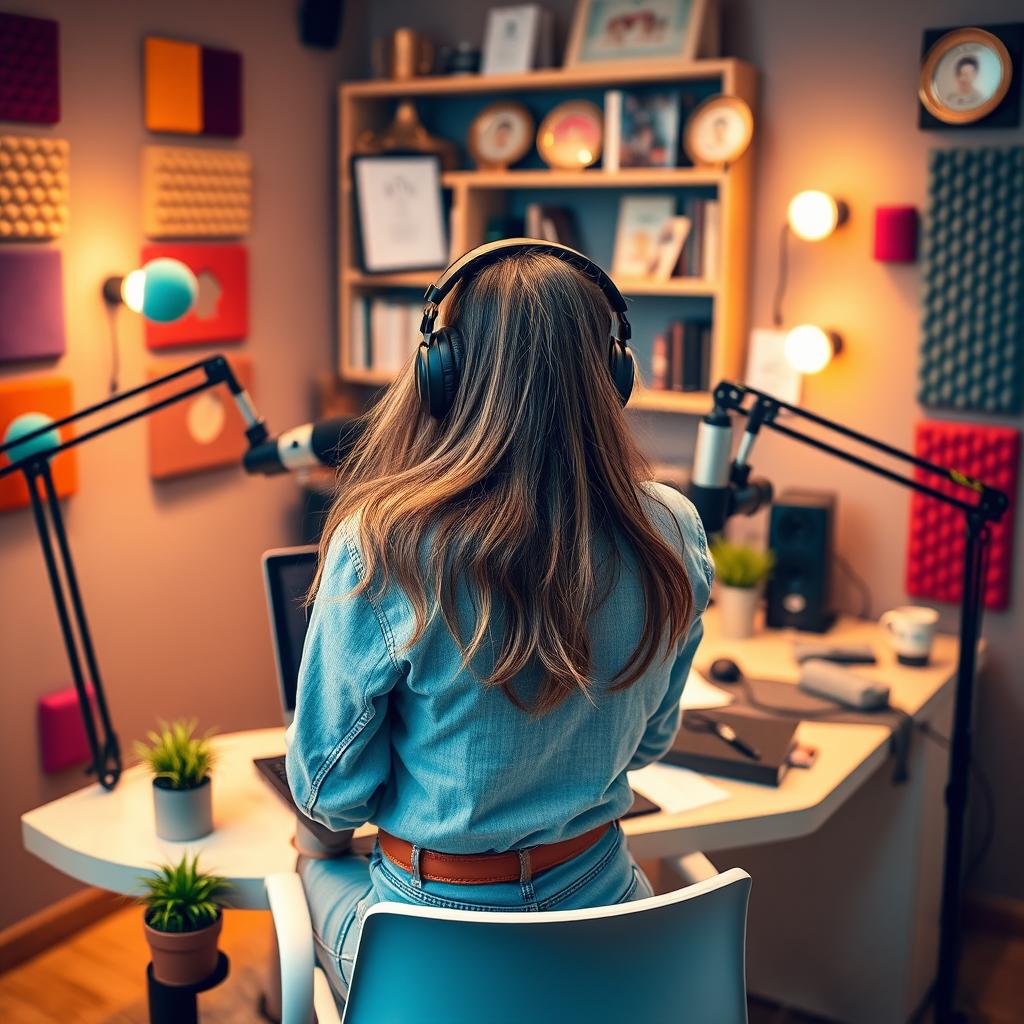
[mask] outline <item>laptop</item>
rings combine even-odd
[[[316,570],[318,549],[313,545],[269,550],[261,556],[280,697],[285,724],[290,724],[294,715],[301,657],[308,623],[308,611],[304,603]],[[285,757],[281,756],[255,759],[256,767],[279,796],[298,812],[292,799],[285,772]],[[659,806],[639,794],[634,794],[634,802],[624,818],[661,811]],[[303,816],[302,822],[331,835],[330,831]]]

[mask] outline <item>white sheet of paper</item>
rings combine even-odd
[[[748,349],[746,384],[792,404],[799,404],[801,395],[802,374],[791,366],[785,358],[784,349],[785,330],[754,329],[751,333]]]
[[[707,681],[697,670],[691,668],[687,681],[683,689],[680,706],[684,711],[688,709],[709,709],[723,707],[733,702],[734,696]]]
[[[680,813],[730,798],[728,792],[691,769],[656,763],[628,773],[629,782],[634,791],[641,794],[656,803],[665,811],[673,814]]]

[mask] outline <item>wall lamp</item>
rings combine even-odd
[[[110,276],[103,282],[102,295],[107,305],[114,308],[122,304],[150,320],[162,323],[175,321],[186,315],[194,306],[199,290],[198,280],[190,268],[180,261],[172,258],[162,257],[153,260],[123,276]]]
[[[823,191],[817,190],[806,190],[795,194],[788,204],[786,220],[781,229],[778,268],[778,277],[773,303],[773,324],[781,328],[784,322],[782,307],[788,276],[788,242],[791,234],[805,241],[817,242],[829,237],[835,230],[849,219],[849,209],[846,203]],[[842,349],[842,340],[838,333],[812,324],[802,324],[787,331],[784,341],[784,355],[790,366],[804,374],[813,374],[822,371]]]

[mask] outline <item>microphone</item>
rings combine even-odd
[[[711,413],[704,417],[698,427],[691,481],[685,492],[694,505],[708,536],[720,533],[729,517],[739,514],[751,515],[772,501],[773,490],[770,481],[750,477],[751,468],[747,463],[757,433],[765,414],[756,407],[751,414],[735,460],[730,462],[733,436],[730,414],[716,403]]]
[[[252,447],[244,454],[243,467],[247,473],[255,475],[273,475],[318,467],[338,467],[351,451],[363,428],[361,420],[345,417],[336,417],[301,425]]]

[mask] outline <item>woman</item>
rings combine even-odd
[[[700,638],[712,577],[704,531],[690,503],[674,490],[650,482],[650,469],[631,438],[609,366],[609,299],[580,269],[543,251],[527,250],[508,255],[460,282],[442,308],[444,322],[459,329],[464,351],[450,410],[438,420],[426,415],[412,374],[399,378],[372,412],[326,525],[287,761],[289,783],[301,811],[337,831],[374,821],[381,831],[373,856],[300,861],[320,955],[342,995],[349,985],[360,923],[369,905],[386,900],[479,910],[558,910],[607,905],[652,895],[649,883],[632,859],[617,821],[633,802],[626,772],[660,758],[677,730],[680,695]]]

